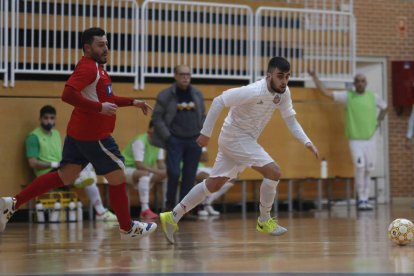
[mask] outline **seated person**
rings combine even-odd
[[[198,213],[199,217],[210,216],[208,215],[216,216],[220,215],[220,212],[216,210],[212,207],[212,203],[218,198],[228,191],[234,184],[234,180],[231,180],[226,183],[217,191],[208,196],[202,203],[199,208]],[[208,161],[208,154],[207,150],[204,146],[202,150],[202,155],[201,155],[196,177],[196,182],[199,183],[205,179],[209,176],[211,171],[211,167],[205,167],[204,163]]]
[[[58,168],[62,157],[62,151],[61,136],[58,130],[55,129],[56,112],[55,108],[49,105],[41,107],[40,114],[40,126],[34,129],[27,137],[25,142],[26,146],[26,155],[29,165],[33,169],[35,176],[40,176]],[[103,206],[98,187],[96,185],[96,175],[90,163],[80,174],[80,178],[75,181],[75,186],[83,186],[88,197],[92,203],[96,212],[96,221],[118,221],[115,215]]]
[[[153,129],[153,124],[151,120],[147,132],[139,135],[130,141],[122,153],[125,159],[125,167],[126,182],[138,190],[141,206],[140,219],[157,219],[159,216],[152,211],[149,207],[149,191],[155,183],[163,182],[163,196],[165,200],[165,192],[167,176],[164,160],[164,153],[163,149],[153,146],[150,142],[152,138]]]

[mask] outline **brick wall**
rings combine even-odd
[[[389,153],[390,175],[390,185],[391,197],[410,197],[414,196],[414,189],[413,185],[414,179],[414,155],[413,150],[406,150],[404,147],[404,140],[409,112],[407,109],[402,116],[397,116],[392,104],[391,75],[391,61],[398,60],[414,60],[414,17],[412,16],[414,9],[414,1],[406,0],[354,0],[354,12],[357,22],[357,56],[367,56],[386,57],[388,61],[388,101],[390,104],[388,115],[389,123]],[[406,38],[401,38],[398,27],[399,17],[406,17],[408,26]]]

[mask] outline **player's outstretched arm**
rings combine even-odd
[[[383,120],[384,119],[387,112],[387,108],[383,108],[382,110],[381,108],[377,118],[377,124],[380,125],[380,124]]]
[[[133,102],[133,106],[134,106],[141,109],[144,115],[147,115],[148,113],[148,111],[152,111],[154,109],[151,106],[144,101],[139,100],[135,99]]]
[[[310,140],[297,120],[294,114],[291,116],[285,117],[283,118],[287,126],[290,131],[299,141],[305,145],[305,147],[312,151],[316,158],[319,158],[319,154],[317,149]]]
[[[305,147],[311,151],[315,156],[318,160],[319,158],[319,154],[318,150],[315,145],[314,146],[312,142],[309,142],[305,144]]]
[[[325,96],[333,99],[333,92],[327,89],[317,76],[316,72],[314,70],[308,69],[308,73],[312,78],[318,90]]]
[[[221,95],[214,99],[211,105],[205,120],[203,126],[202,130],[200,132],[203,136],[208,137],[206,138],[211,137],[214,126],[217,119],[225,105]],[[199,145],[202,146],[206,146],[204,145]]]
[[[141,109],[143,111],[144,115],[147,115],[148,111],[148,110],[152,110],[152,107],[149,105],[144,101],[139,100],[127,97],[123,97],[117,96],[114,95],[114,100],[115,104],[119,107],[132,106],[134,106]]]

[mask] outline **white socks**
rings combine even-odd
[[[176,223],[181,219],[183,215],[191,210],[196,206],[202,202],[205,198],[211,194],[208,190],[205,183],[205,180],[200,183],[194,186],[190,191],[182,200],[173,210],[172,213],[174,222]]]
[[[143,176],[141,177],[140,177],[138,182],[137,185],[137,189],[139,193],[139,196],[141,204],[141,211],[147,210],[149,207],[149,201],[150,183],[151,177],[149,176]]]
[[[363,197],[365,201],[368,201],[369,197],[370,186],[371,180],[370,172],[369,171],[365,171],[364,178],[364,186]]]
[[[269,180],[271,179],[264,178],[260,187],[260,220],[263,222],[267,221],[270,217],[270,212],[272,208],[276,194],[276,189],[279,182],[280,181]]]
[[[355,182],[357,189],[358,195],[358,199],[359,201],[363,201],[368,200],[368,197],[366,191],[367,190],[365,178],[365,168],[356,168],[355,171]]]
[[[228,191],[234,184],[231,182],[226,182],[219,190],[213,193],[209,196],[206,199],[203,203],[203,204],[207,205],[211,205],[213,201],[214,201]]]
[[[87,195],[89,199],[92,203],[94,207],[97,214],[102,214],[106,212],[106,210],[103,205],[102,203],[101,194],[100,196],[99,190],[96,184],[94,182],[94,184],[87,186],[84,188]]]

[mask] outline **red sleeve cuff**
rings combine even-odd
[[[133,98],[125,97],[114,96],[114,102],[117,106],[122,107],[128,106],[132,106],[133,104],[134,99]]]

